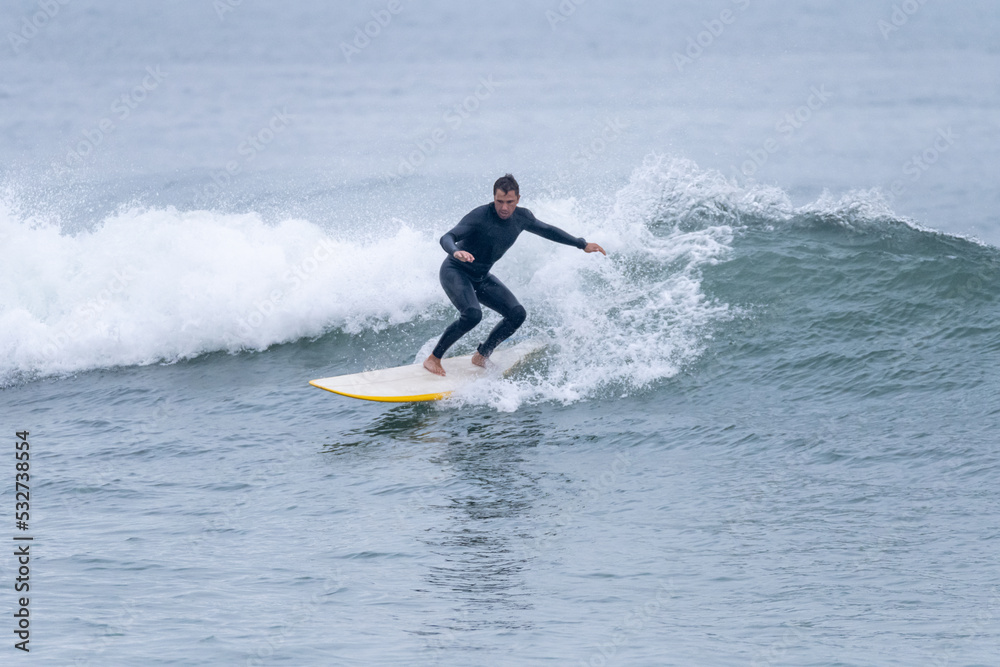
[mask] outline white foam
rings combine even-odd
[[[441,300],[435,276],[441,253],[434,239],[400,224],[376,240],[361,242],[336,238],[309,221],[290,220],[268,225],[256,214],[236,215],[203,211],[181,212],[174,209],[127,210],[105,220],[93,230],[71,235],[63,234],[55,222],[32,219],[0,203],[0,244],[14,261],[0,262],[0,381],[7,382],[16,377],[55,374],[105,367],[180,360],[213,351],[261,350],[273,344],[319,335],[336,326],[351,332],[412,320]]]

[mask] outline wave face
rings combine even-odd
[[[534,400],[568,401],[638,391],[688,370],[704,380],[735,376],[833,391],[877,392],[955,377],[954,368],[1000,348],[996,330],[1000,261],[997,249],[918,227],[893,215],[877,192],[857,192],[796,208],[779,188],[740,185],[687,161],[653,156],[635,170],[628,184],[598,206],[564,198],[524,202],[542,219],[603,244],[611,256],[595,258],[525,234],[495,270],[530,311],[521,335],[551,339],[551,353],[517,380],[486,385],[457,399],[509,408]],[[153,208],[124,209],[87,230],[68,235],[56,221],[31,216],[9,201],[0,202],[0,241],[16,261],[0,265],[0,380],[6,385],[42,377],[103,368],[178,361],[217,351],[235,353],[335,333],[377,332],[391,338],[399,326],[421,323],[436,332],[454,316],[436,280],[442,254],[436,239],[450,222],[430,231],[397,219],[362,234],[335,232],[302,218],[266,224],[260,215]],[[475,333],[459,343],[454,353],[472,349]],[[413,357],[418,360],[434,342],[433,336]],[[960,381],[984,381],[973,372]]]
[[[705,290],[739,309],[744,316],[726,326],[725,345],[716,346],[711,357],[703,359],[706,382],[723,376],[738,377],[755,386],[793,392],[797,397],[830,398],[840,395],[879,397],[914,391],[946,392],[983,390],[1000,391],[994,370],[1000,350],[1000,253],[994,247],[920,228],[891,214],[875,192],[859,192],[836,199],[824,197],[814,204],[744,221],[732,258],[706,278]]]

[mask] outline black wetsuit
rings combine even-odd
[[[528,231],[550,240],[583,249],[587,244],[584,239],[573,237],[564,231],[540,221],[527,209],[517,207],[508,220],[501,219],[491,203],[475,209],[465,216],[460,223],[441,238],[441,245],[449,256],[443,263],[439,273],[442,286],[451,301],[460,312],[460,317],[447,328],[433,351],[434,356],[442,358],[449,347],[479,323],[482,317],[481,304],[499,313],[504,318],[477,349],[481,355],[488,357],[496,347],[518,329],[526,317],[526,311],[508,289],[489,272],[492,267],[513,244],[522,231]],[[475,258],[473,262],[462,262],[453,256],[459,249],[471,253]]]

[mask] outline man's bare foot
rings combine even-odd
[[[471,362],[475,365],[485,368],[487,367],[488,357],[484,357],[477,350],[472,356]]]
[[[441,364],[441,360],[432,354],[423,363],[423,367],[433,373],[442,376],[446,375],[444,368]]]

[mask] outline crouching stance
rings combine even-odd
[[[529,210],[517,207],[519,200],[519,187],[513,176],[507,174],[496,181],[494,188],[494,201],[473,210],[441,238],[441,245],[448,254],[440,269],[440,280],[446,294],[459,312],[459,319],[447,327],[432,353],[422,364],[429,372],[446,375],[440,361],[454,343],[479,324],[482,317],[481,304],[497,312],[503,317],[472,357],[472,363],[482,366],[496,347],[514,333],[525,320],[526,311],[516,298],[489,270],[513,244],[522,231],[530,232],[552,241],[576,247],[588,253],[598,252],[607,255],[601,246],[572,236],[560,229],[537,220]]]

